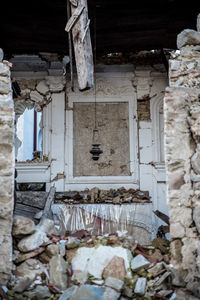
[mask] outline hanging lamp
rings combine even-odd
[[[99,159],[100,154],[104,153],[103,152],[100,148],[100,143],[98,143],[99,137],[99,132],[97,128],[97,113],[96,96],[96,72],[95,68],[96,64],[96,7],[95,5],[94,22],[94,94],[95,98],[94,107],[94,122],[93,137],[92,148],[90,151],[91,155],[92,153],[92,158],[95,162],[96,161]]]

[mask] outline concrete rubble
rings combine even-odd
[[[7,299],[17,300],[30,299],[35,300],[39,299],[80,300],[97,299],[101,300],[156,299],[170,299],[174,292],[174,288],[172,285],[173,272],[172,267],[169,263],[170,256],[169,251],[169,241],[159,238],[154,239],[151,246],[142,246],[135,242],[134,238],[123,234],[118,233],[94,236],[84,229],[64,236],[57,235],[53,232],[52,221],[48,219],[43,218],[35,228],[35,232],[29,233],[25,236],[20,234],[15,235],[13,243],[14,247],[12,275],[7,287],[3,287],[6,292]],[[46,235],[46,239],[39,245],[37,249],[31,250],[23,248],[23,253],[19,246],[22,240],[32,238],[38,230]],[[31,224],[31,220],[19,217],[14,224],[13,231],[22,227],[24,223]]]

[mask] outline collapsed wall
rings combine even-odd
[[[176,275],[173,281],[174,285],[185,288],[195,294],[195,296],[200,297],[200,241],[199,237],[200,229],[200,147],[199,143],[200,141],[200,33],[193,30],[185,30],[178,35],[177,44],[180,50],[173,53],[170,61],[169,74],[169,86],[166,90],[164,102],[165,122],[165,145],[168,189],[167,194],[167,198],[169,206],[170,218],[171,247],[172,263],[176,271]]]
[[[0,193],[0,258],[1,256],[0,265],[0,284],[5,284],[8,280],[11,272],[12,266],[12,242],[11,233],[12,227],[13,205],[14,177],[14,149],[13,145],[14,129],[14,115],[12,95],[11,89],[10,72],[9,67],[6,63],[0,62],[0,182],[1,186]]]

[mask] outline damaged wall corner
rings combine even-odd
[[[0,180],[1,184],[0,197],[0,258],[1,256],[0,264],[0,284],[5,285],[9,279],[12,268],[12,236],[11,238],[13,215],[14,189],[14,170],[15,166],[14,155],[14,112],[12,95],[11,88],[10,72],[9,67],[6,63],[0,61],[0,154]]]
[[[168,179],[167,184],[167,199],[169,207],[170,219],[171,249],[172,263],[175,269],[173,283],[177,286],[185,289],[185,293],[189,292],[199,299],[200,295],[200,274],[199,270],[200,252],[199,254],[200,244],[199,236],[200,230],[200,194],[199,190],[200,184],[200,154],[199,150],[200,132],[200,51],[200,33],[195,32],[199,39],[196,43],[199,46],[194,46],[192,38],[194,31],[188,29],[178,35],[177,44],[181,51],[172,53],[169,70],[170,87],[166,89],[164,102],[165,124],[165,146],[167,175]],[[187,31],[187,36],[183,33]],[[177,290],[177,294],[181,291]]]

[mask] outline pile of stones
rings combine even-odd
[[[114,204],[135,203],[151,203],[149,193],[148,191],[143,191],[135,189],[130,189],[128,190],[123,187],[117,189],[103,190],[96,187],[94,187],[94,188],[90,190],[86,190],[82,192],[75,191],[71,192],[56,193],[55,199],[55,203],[65,203],[69,204],[88,203],[110,203]]]
[[[13,231],[13,241],[14,245],[13,262],[13,270],[11,278],[7,286],[0,289],[0,295],[4,294],[3,299],[23,300],[28,299],[36,300],[43,299],[76,300],[93,300],[97,299],[101,300],[156,299],[176,299],[175,293],[172,287],[173,273],[173,269],[169,263],[169,241],[164,239],[158,238],[154,239],[151,246],[142,246],[135,241],[133,237],[127,236],[126,232],[118,232],[114,234],[99,236],[92,236],[85,230],[78,231],[65,236],[59,236],[55,234],[54,221],[43,217],[37,226],[31,219],[17,215],[14,220]]]

